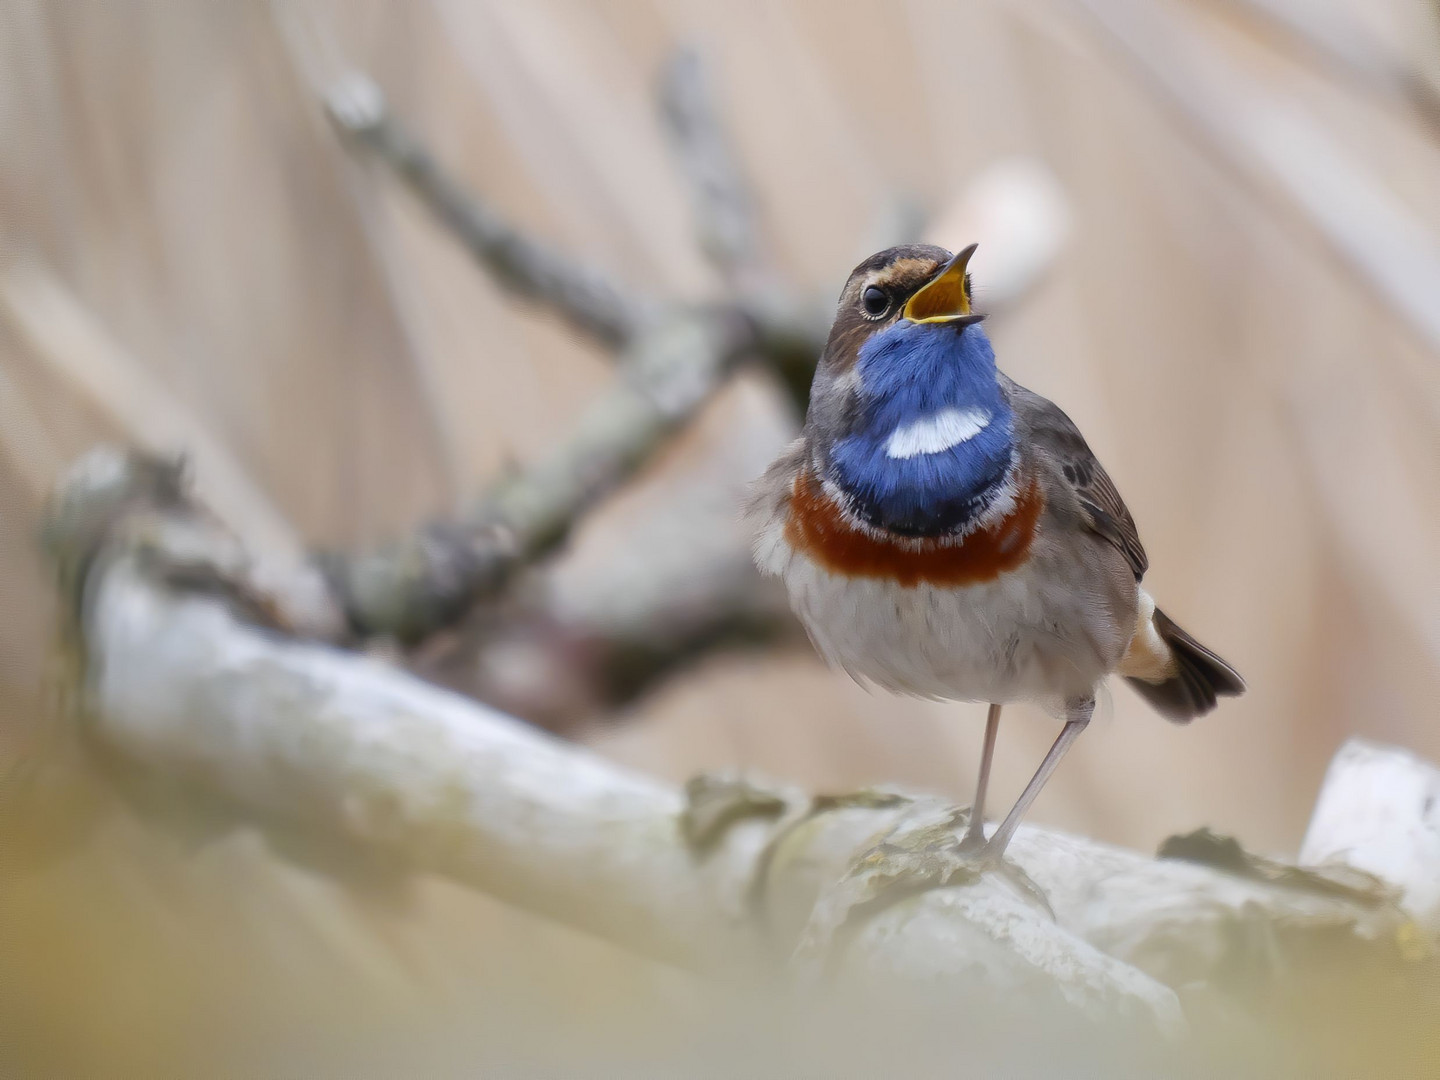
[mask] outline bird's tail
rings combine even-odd
[[[1201,644],[1171,620],[1142,592],[1140,623],[1130,649],[1120,667],[1120,672],[1142,697],[1170,721],[1185,723],[1212,710],[1220,696],[1237,696],[1245,690],[1245,683],[1238,673],[1214,652]]]

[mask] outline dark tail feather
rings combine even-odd
[[[1153,624],[1157,633],[1171,648],[1179,667],[1178,674],[1162,682],[1152,682],[1132,677],[1126,679],[1153,707],[1169,720],[1183,724],[1214,709],[1219,696],[1237,696],[1245,690],[1245,683],[1236,671],[1216,654],[1198,642],[1157,608],[1153,615]]]

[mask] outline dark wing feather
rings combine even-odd
[[[1088,527],[1120,550],[1129,563],[1138,582],[1148,568],[1148,561],[1132,517],[1112,481],[1088,446],[1077,427],[1061,409],[1049,400],[1009,380],[1004,379],[1012,408],[1032,445],[1048,453],[1059,466],[1064,480],[1074,490]]]

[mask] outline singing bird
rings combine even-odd
[[[814,379],[803,432],[754,485],[746,510],[759,569],[783,578],[793,607],[821,655],[859,680],[910,696],[989,703],[979,777],[962,849],[997,862],[1021,819],[1092,715],[1098,686],[1111,672],[1121,674],[1163,717],[1182,723],[1213,709],[1219,696],[1240,694],[1245,685],[1233,668],[1166,617],[1140,585],[1148,563],[1131,514],[1073,422],[1056,405],[1000,373],[973,301],[967,267],[975,245],[954,255],[939,246],[912,245],[887,249],[862,262],[850,275]],[[1029,699],[1063,711],[1065,725],[1020,798],[987,842],[984,831],[984,804],[1002,704]]]

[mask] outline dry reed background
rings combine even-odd
[[[767,249],[791,282],[833,294],[890,201],[904,193],[939,211],[988,163],[1025,153],[1054,169],[1074,215],[1068,244],[1045,280],[994,331],[1001,365],[1072,413],[1126,495],[1151,555],[1153,591],[1178,618],[1237,663],[1252,690],[1190,729],[1166,726],[1122,688],[1036,807],[1035,819],[1147,849],[1168,833],[1207,823],[1263,850],[1293,851],[1327,760],[1355,733],[1440,755],[1440,125],[1414,103],[1440,100],[1440,16],[1419,2],[1353,0],[1327,5],[1414,83],[1351,66],[1260,17],[1241,0],[1159,4],[1181,33],[1129,53],[1115,35],[1136,5],[1088,0],[768,4],[574,0],[204,4],[3,0],[0,25],[0,753],[23,765],[51,753],[43,679],[58,615],[33,539],[42,497],[63,464],[97,440],[201,433],[235,458],[255,489],[255,514],[310,545],[372,545],[456,504],[513,459],[526,460],[560,437],[610,376],[605,358],[499,292],[394,182],[344,149],[326,123],[315,85],[348,64],[369,71],[444,162],[516,221],[655,292],[701,297],[718,285],[693,243],[685,190],[654,117],[653,80],[677,41],[696,42],[711,65],[728,128],[758,193]],[[119,812],[38,876],[12,884],[3,942],[19,984],[75,1064],[186,1067],[260,1029],[303,1046],[307,1027],[406,1014],[411,1031],[441,1029],[482,970],[492,1035],[512,1016],[559,1016],[584,1046],[625,1040],[634,1001],[699,1008],[649,967],[446,886],[425,884],[404,915],[283,866],[241,837],[189,856]],[[731,763],[821,790],[897,781],[966,798],[980,739],[978,708],[874,697],[791,650],[716,658],[575,734],[617,758],[673,778]],[[795,423],[774,386],[749,376],[725,392],[649,477],[586,524],[557,574],[586,603],[585,581],[622,557],[627,528],[696,477],[686,504],[724,548],[741,551],[734,500]],[[1015,791],[1054,733],[1033,717],[1004,728],[996,784]],[[70,789],[6,837],[44,847],[73,815]],[[1272,112],[1287,109],[1340,153],[1341,170]],[[1190,77],[1217,63],[1224,94]],[[305,975],[276,991],[273,964]]]

